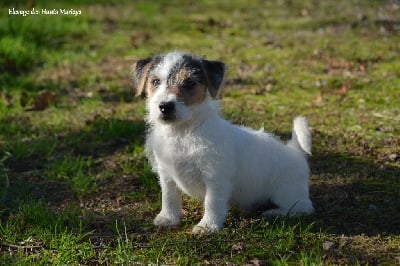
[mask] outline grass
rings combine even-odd
[[[399,105],[400,93],[400,44],[399,4],[395,1],[270,1],[201,1],[195,4],[187,4],[177,0],[168,2],[160,1],[64,1],[56,3],[44,1],[1,3],[0,43],[0,265],[85,264],[264,264],[269,265],[400,264],[400,153]],[[189,232],[202,216],[202,203],[184,197],[184,219],[181,226],[170,230],[153,228],[152,220],[160,209],[161,196],[157,181],[143,153],[145,102],[134,96],[129,67],[138,59],[170,50],[182,50],[226,62],[229,66],[227,83],[222,96],[223,114],[229,121],[258,128],[262,127],[284,140],[289,139],[292,119],[299,114],[307,116],[312,127],[314,153],[310,158],[311,172],[310,191],[317,212],[311,216],[292,219],[260,219],[256,216],[244,217],[234,211],[230,214],[222,231],[212,236],[194,236]],[[8,8],[20,9],[63,8],[81,10],[81,16],[44,15],[26,16],[8,15]]]

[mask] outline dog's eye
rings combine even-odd
[[[186,90],[190,90],[195,88],[196,84],[196,82],[192,80],[186,80],[181,86],[182,89]]]
[[[153,79],[151,83],[152,83],[153,86],[157,88],[160,84],[161,83],[160,79],[156,78],[157,79]]]

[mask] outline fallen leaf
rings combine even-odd
[[[336,69],[351,69],[349,68],[353,67],[354,63],[349,61],[343,60],[332,59],[328,58],[327,60],[329,64],[330,67]]]
[[[42,91],[36,96],[34,100],[33,107],[27,110],[33,110],[38,111],[46,109],[49,105],[55,105],[57,102],[56,95],[53,93],[46,91]]]
[[[318,95],[313,101],[313,103],[319,105],[323,103],[324,102],[324,98],[321,90]]]
[[[243,250],[243,243],[239,242],[237,243],[232,245],[232,249],[236,251],[240,251]]]
[[[265,87],[265,91],[268,92],[272,90],[273,85],[270,83],[268,83]]]
[[[301,15],[304,17],[308,17],[309,15],[309,11],[306,9],[302,9],[301,11]]]
[[[266,86],[256,89],[254,93],[256,94],[254,95],[262,95],[266,92],[268,92],[272,90],[273,85],[269,83]]]
[[[345,85],[344,84],[341,88],[341,89],[333,91],[334,94],[341,95],[346,95],[348,91],[348,87]]]
[[[207,24],[212,27],[217,25],[217,20],[211,17],[207,20]]]

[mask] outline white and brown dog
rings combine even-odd
[[[155,219],[154,224],[161,227],[175,226],[180,223],[182,215],[181,191],[204,202],[205,213],[202,219],[193,229],[193,233],[211,233],[221,229],[227,216],[230,206],[235,206],[248,211],[255,206],[271,201],[278,207],[264,212],[264,216],[310,214],[314,210],[309,197],[308,179],[310,174],[306,156],[311,152],[311,138],[307,120],[303,117],[297,117],[294,121],[292,138],[287,145],[283,144],[274,137],[261,131],[255,131],[246,127],[233,125],[221,118],[217,98],[225,78],[226,66],[221,62],[207,60],[179,52],[173,52],[138,61],[133,68],[133,74],[136,81],[138,96],[145,91],[147,95],[147,115],[146,120],[149,126],[146,142],[146,151],[154,170],[158,174],[162,192],[162,209]]]

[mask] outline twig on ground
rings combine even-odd
[[[41,248],[44,246],[42,245],[21,245],[11,244],[13,243],[0,242],[0,245],[3,246],[12,248],[21,249],[34,249]]]

